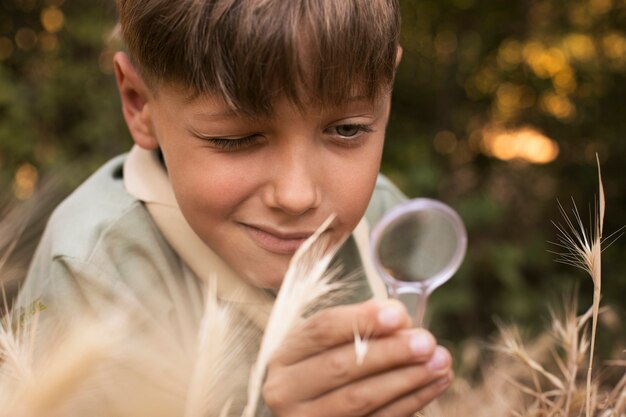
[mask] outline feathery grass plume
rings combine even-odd
[[[33,317],[32,323],[28,326],[13,325],[20,320],[14,317],[13,311],[8,309],[8,303],[5,291],[2,289],[2,299],[5,307],[5,311],[0,321],[0,383],[8,381],[21,381],[28,380],[32,375],[32,369],[33,353],[31,348],[34,342],[34,338],[37,332],[38,316]],[[6,390],[0,388],[0,392],[6,393]]]
[[[535,360],[523,343],[518,328],[514,326],[506,328],[501,327],[500,332],[502,339],[501,343],[495,347],[503,353],[512,357],[528,368],[530,372],[535,391],[539,393],[543,391],[540,378],[545,378],[550,384],[552,389],[555,389],[561,392],[565,391],[565,387],[561,379],[544,368],[539,361]]]
[[[110,417],[127,417],[145,415],[152,417],[226,415],[239,415],[245,403],[246,384],[253,357],[248,351],[256,351],[257,329],[249,322],[238,322],[231,306],[218,303],[215,282],[211,282],[192,337],[180,333],[191,327],[179,328],[179,319],[166,323],[147,318],[148,311],[143,311],[131,302],[121,301],[106,307],[107,318],[97,315],[71,319],[62,327],[54,320],[43,321],[36,329],[41,311],[17,327],[3,326],[0,335],[0,357],[9,358],[0,367],[0,398],[4,407],[0,410],[1,417],[19,417],[100,415]],[[191,316],[196,307],[191,301],[187,306],[177,305],[172,315]],[[185,341],[191,338],[195,340],[193,346],[186,346]],[[241,360],[247,354],[249,359]]]
[[[577,267],[587,272],[591,278],[594,286],[593,298],[591,333],[589,359],[587,377],[586,417],[591,417],[592,374],[598,315],[600,306],[601,288],[601,263],[602,245],[609,239],[615,239],[616,233],[603,240],[603,231],[605,211],[605,198],[600,165],[598,156],[596,155],[598,170],[599,196],[595,206],[595,216],[589,231],[586,230],[575,204],[573,210],[573,220],[569,218],[563,206],[559,203],[559,207],[566,226],[553,222],[559,233],[557,238],[558,242],[554,243],[565,251],[558,254],[557,261]]]
[[[90,388],[89,384],[99,371],[101,366],[106,363],[114,345],[115,335],[108,331],[105,326],[95,326],[89,320],[83,324],[74,326],[64,334],[58,342],[52,342],[50,350],[45,354],[35,357],[31,377],[18,385],[14,399],[11,403],[13,411],[6,415],[10,416],[30,417],[63,415],[68,407],[79,397],[86,394]]]
[[[501,331],[500,340],[493,346],[495,355],[491,365],[484,368],[481,383],[469,381],[459,377],[444,396],[425,410],[425,415],[429,417],[450,417],[472,415],[487,417],[520,416],[529,417],[578,417],[585,414],[587,393],[586,380],[583,369],[589,352],[590,342],[587,329],[592,318],[592,308],[580,316],[576,316],[576,302],[568,301],[562,314],[552,313],[552,328],[550,333],[544,333],[532,341],[523,342],[519,331],[513,326],[507,327],[500,325]],[[624,417],[623,398],[626,394],[626,372],[621,380],[611,388],[609,382],[597,380],[591,386],[591,408],[595,417]],[[622,361],[612,361],[612,365],[623,366]]]
[[[118,417],[128,417],[140,415],[161,416],[195,416],[240,415],[246,400],[246,383],[260,339],[260,330],[232,305],[217,299],[217,282],[214,278],[206,284],[198,281],[192,273],[186,273],[177,279],[169,281],[167,288],[173,306],[166,318],[155,318],[155,312],[145,306],[157,305],[150,294],[133,294],[131,289],[125,289],[121,292],[126,296],[131,295],[126,303],[119,302],[107,309],[118,309],[134,320],[132,333],[118,349],[122,352],[108,377],[99,387],[113,411],[109,414]],[[134,392],[131,398],[126,395],[129,391]]]
[[[331,215],[309,239],[303,243],[293,256],[279,291],[264,334],[257,360],[251,373],[248,388],[248,402],[242,416],[247,417],[254,416],[260,396],[263,381],[267,365],[271,356],[284,339],[287,333],[305,314],[320,297],[328,294],[340,288],[340,284],[334,281],[338,273],[336,269],[327,271],[329,265],[340,245],[331,246],[328,236],[324,233],[335,217]]]
[[[240,371],[240,378],[233,378],[233,374],[242,364],[241,358],[246,354],[246,346],[250,345],[250,333],[245,326],[237,324],[232,313],[229,309],[218,304],[217,293],[217,281],[213,280],[208,284],[207,299],[198,335],[198,344],[188,387],[184,417],[204,417],[208,415],[215,415],[218,409],[223,416],[228,415],[235,399],[235,392],[243,392],[248,372]]]
[[[518,377],[510,382],[530,398],[530,402],[526,401],[521,406],[521,410],[535,410],[532,415],[576,416],[582,413],[584,404],[583,399],[588,389],[580,387],[578,376],[579,372],[590,346],[589,339],[585,330],[592,314],[592,308],[578,318],[576,314],[576,302],[573,300],[565,304],[564,314],[560,318],[552,312],[552,331],[549,339],[545,339],[543,343],[534,342],[535,352],[531,353],[523,346],[518,334],[503,332],[502,336],[504,340],[502,352],[517,360],[527,368],[530,375],[530,381],[525,383],[523,378]],[[597,392],[598,386],[594,385],[590,388]],[[551,371],[545,370],[546,366],[550,367]]]
[[[35,311],[29,315],[16,320],[12,311],[3,318],[0,328],[0,387],[3,401],[0,416],[13,417],[65,416],[69,412],[68,407],[89,390],[89,384],[109,358],[117,336],[108,331],[113,328],[119,330],[121,324],[116,317],[110,317],[106,324],[94,321],[91,317],[82,317],[64,328],[59,326],[49,327],[40,318],[41,311]]]

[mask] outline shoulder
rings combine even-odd
[[[135,252],[141,252],[158,249],[165,241],[142,202],[127,192],[124,184],[123,167],[126,155],[121,155],[108,161],[82,184],[55,209],[49,220],[40,245],[47,246],[47,256],[52,259],[61,258],[72,259],[77,262],[104,263],[103,253],[127,259]]]
[[[142,202],[132,196],[126,191],[123,181],[123,170],[124,156],[122,155],[106,163],[57,207],[51,216],[32,262],[20,295],[20,305],[42,297],[58,306],[67,302],[79,304],[83,301],[93,305],[86,295],[96,295],[100,298],[108,298],[120,288],[130,286],[136,291],[150,291],[161,275],[172,273],[180,268],[178,259],[161,234]]]
[[[365,217],[369,225],[372,226],[376,224],[383,214],[395,206],[403,202],[407,201],[407,197],[386,177],[382,174],[379,174],[377,178],[373,194],[367,209]]]
[[[132,216],[134,211],[140,211],[140,202],[126,192],[123,182],[123,163],[126,155],[121,155],[107,162],[83,183],[55,209],[48,222],[42,241],[51,243],[50,252],[51,257],[66,256],[83,260],[87,260],[104,235],[106,235],[128,216]]]

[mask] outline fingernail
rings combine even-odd
[[[395,327],[401,324],[404,315],[404,311],[401,306],[396,304],[392,304],[385,307],[379,311],[378,316],[378,322],[382,325],[388,327]]]
[[[450,361],[449,356],[445,349],[441,347],[437,347],[434,352],[432,357],[427,365],[428,369],[435,371],[439,371],[444,369],[448,367]]]
[[[424,333],[420,332],[411,336],[409,343],[411,351],[417,356],[424,356],[431,352],[433,348],[434,342],[431,337]]]

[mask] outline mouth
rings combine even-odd
[[[293,255],[296,251],[314,232],[302,231],[289,232],[279,231],[265,226],[242,224],[247,233],[256,244],[263,249],[274,254],[289,255]]]

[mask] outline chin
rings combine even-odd
[[[255,287],[267,290],[275,291],[279,290],[282,284],[286,270],[278,272],[262,271],[257,271],[245,273],[241,274],[247,282]]]
[[[282,284],[284,277],[284,275],[282,275],[278,277],[267,277],[269,278],[263,280],[259,283],[259,287],[264,289],[269,290],[276,292],[279,290]]]

